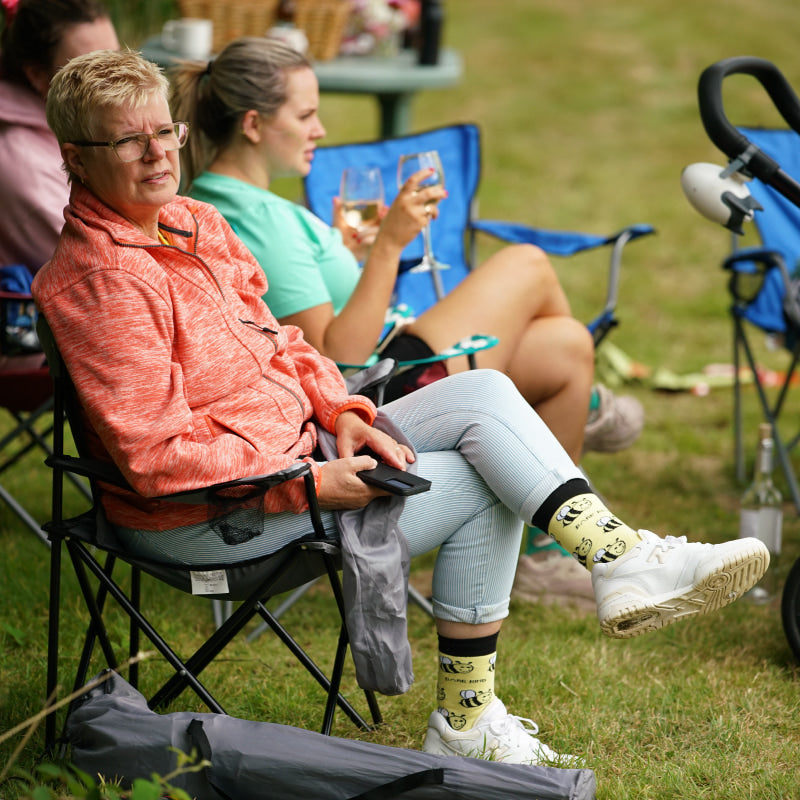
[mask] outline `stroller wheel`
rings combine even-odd
[[[782,597],[782,619],[785,633],[791,648],[796,658],[800,661],[800,558],[794,564],[787,577]]]

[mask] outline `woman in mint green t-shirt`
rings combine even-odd
[[[385,213],[374,241],[366,248],[344,221],[340,201],[334,200],[334,227],[330,227],[303,208],[270,192],[270,181],[283,175],[305,176],[311,169],[316,142],[326,134],[318,115],[319,95],[317,80],[306,58],[275,40],[261,37],[234,40],[209,64],[186,63],[173,74],[173,114],[190,122],[193,133],[183,153],[184,180],[192,196],[216,205],[265,270],[269,283],[267,302],[280,322],[301,327],[307,340],[324,354],[340,363],[365,363],[376,347],[391,299],[402,250],[438,212],[436,203],[447,195],[440,186],[418,189],[425,172],[411,176]],[[568,300],[545,253],[531,245],[512,245],[497,252],[395,338],[386,352],[402,361],[433,354],[470,335],[480,333],[499,337],[499,345],[478,354],[478,365],[506,372],[576,462],[587,444],[584,440],[592,393],[594,354],[593,340],[585,326],[572,317]],[[641,430],[640,406],[626,419],[624,402],[606,390],[600,394],[606,404],[596,414],[616,427],[614,450],[629,445]],[[404,374],[391,385],[387,397],[413,389],[418,376]],[[443,374],[469,368],[464,358],[439,365]],[[363,258],[363,269],[359,270],[356,255]]]

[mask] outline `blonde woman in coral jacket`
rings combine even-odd
[[[211,522],[208,509],[192,507],[175,512],[154,498],[161,494],[277,469],[302,458],[312,462],[325,525],[336,529],[335,509],[362,509],[384,492],[363,482],[356,473],[377,464],[371,455],[356,455],[366,445],[392,466],[403,467],[416,459],[412,449],[373,425],[376,409],[367,399],[349,395],[334,365],[304,341],[298,328],[278,325],[261,298],[267,288],[262,270],[212,207],[179,197],[179,151],[188,137],[187,126],[170,118],[166,82],[159,69],[134,53],[105,51],[74,59],[55,76],[48,96],[47,115],[73,183],[69,214],[54,258],[37,273],[32,291],[53,331],[94,434],[94,451],[114,460],[137,492],[105,496],[107,515],[130,550],[168,563],[226,564],[272,552],[310,529],[297,487],[267,494],[262,504],[228,511],[225,527],[245,534],[228,538]],[[559,443],[506,376],[490,369],[452,375],[382,407],[415,450],[418,473],[434,482],[430,491],[406,499],[398,518],[411,556],[437,549],[433,583],[433,604],[440,649],[436,696],[423,747],[433,753],[485,756],[510,762],[576,764],[535,738],[536,727],[509,713],[494,692],[498,633],[508,608],[524,519],[549,532],[591,571],[601,627],[609,636],[628,637],[728,604],[758,580],[769,562],[765,546],[752,538],[712,546],[630,528],[607,510]],[[326,461],[315,449],[319,429],[335,434],[338,457]]]

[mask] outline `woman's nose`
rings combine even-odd
[[[149,136],[146,149],[143,155],[143,159],[154,160],[158,160],[164,157],[167,151],[158,138],[158,134],[154,134]]]

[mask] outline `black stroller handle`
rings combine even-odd
[[[774,160],[752,144],[725,116],[722,99],[722,80],[730,74],[747,74],[756,78],[765,89],[783,118],[792,129],[800,134],[800,100],[784,76],[771,62],[758,57],[740,56],[721,60],[706,68],[700,76],[698,87],[698,99],[701,118],[709,139],[732,160],[739,160],[746,171],[777,190],[795,204],[800,206],[800,184],[786,174]]]

